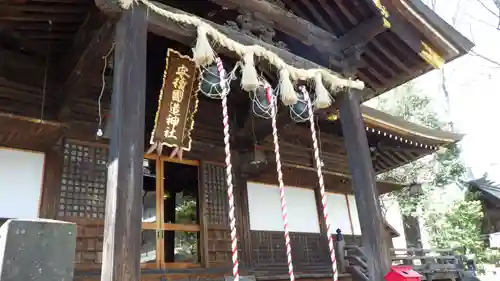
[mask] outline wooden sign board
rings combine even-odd
[[[191,148],[191,132],[194,126],[194,119],[198,104],[197,92],[199,81],[199,72],[193,60],[188,56],[183,55],[173,49],[168,49],[162,89],[160,93],[157,113],[151,139],[151,144],[165,145],[169,147],[179,148],[188,152]]]

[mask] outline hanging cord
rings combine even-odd
[[[289,277],[290,281],[294,281],[295,279],[293,264],[292,259],[289,232],[287,216],[287,212],[285,196],[285,189],[283,180],[282,165],[280,157],[280,152],[278,138],[278,134],[276,122],[277,108],[278,101],[277,97],[271,94],[271,111],[272,119],[273,139],[275,152],[276,162],[276,166],[278,177],[279,186],[280,194],[281,207],[284,230],[284,234],[286,251],[289,273]],[[266,87],[266,91],[268,94],[271,90],[271,87],[267,83]]]
[[[99,117],[98,124],[98,129],[97,134],[99,137],[103,136],[102,123],[102,110],[101,101],[105,90],[106,84],[105,73],[106,69],[108,66],[108,58],[114,49],[115,44],[114,41],[110,49],[107,53],[103,58],[104,62],[103,68],[101,74],[101,89],[100,94],[98,98],[98,119]]]
[[[227,190],[229,205],[229,216],[231,233],[233,272],[234,281],[239,281],[239,272],[238,251],[237,247],[238,241],[236,230],[235,208],[233,192],[232,171],[230,144],[230,138],[227,101],[227,96],[229,92],[229,86],[226,82],[226,73],[221,60],[218,56],[216,60],[217,67],[221,78],[221,86],[223,87],[222,100],[223,117],[225,152],[226,156],[225,160],[226,166],[226,172]]]
[[[317,130],[318,147],[320,158],[320,162],[322,167],[324,167],[324,162],[321,158],[322,152],[322,146],[321,129],[319,123],[319,116],[314,117],[316,118],[315,125],[317,125],[316,131]]]
[[[299,88],[302,93],[303,94],[308,106],[310,126],[313,144],[315,162],[316,166],[317,174],[319,182],[322,205],[323,214],[327,229],[328,240],[328,244],[330,252],[330,256],[332,264],[333,281],[338,281],[337,260],[336,262],[335,251],[333,241],[333,234],[331,230],[331,225],[328,218],[327,200],[326,196],[325,187],[324,181],[322,173],[322,166],[319,154],[318,140],[317,139],[314,119],[314,115],[312,105],[309,94],[304,86],[300,86]]]
[[[51,50],[51,42],[49,39],[48,44],[46,58],[44,74],[44,79],[43,83],[42,96],[41,108],[40,119],[42,123],[44,118],[44,114],[46,95],[47,82],[48,76],[48,72],[49,58]],[[52,21],[50,20],[48,21],[49,25],[49,36],[52,32]]]

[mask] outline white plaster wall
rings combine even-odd
[[[400,206],[396,200],[388,199],[384,201],[384,205],[386,209],[385,216],[384,216],[387,221],[400,235],[399,237],[392,238],[394,248],[403,249],[407,248],[406,240]]]
[[[252,230],[275,231],[283,231],[283,225],[279,190],[278,186],[269,185],[253,182],[247,182],[248,194],[248,201],[250,217],[250,227]],[[311,189],[292,187],[287,186],[285,190],[285,198],[287,205],[289,230],[292,232],[297,232],[320,233],[319,221],[318,219],[314,191]]]
[[[357,207],[354,195],[348,195],[347,197],[351,214],[352,223],[354,231],[354,235],[361,235],[361,230]]]
[[[333,232],[340,228],[343,234],[352,235],[352,230],[351,223],[349,219],[349,212],[345,195],[343,194],[327,193],[327,202],[329,221],[331,225],[331,228]]]
[[[15,150],[4,148],[0,148],[0,217],[7,218],[13,218],[32,219],[38,217],[39,202],[43,180],[44,154],[40,153]]]

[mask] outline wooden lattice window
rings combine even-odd
[[[203,176],[205,187],[205,198],[207,206],[207,211],[208,224],[229,226],[228,214],[229,210],[227,193],[226,176],[224,167],[208,164],[204,166],[203,172]]]
[[[201,167],[203,173],[204,197],[206,208],[205,210],[208,227],[207,228],[207,239],[208,261],[211,266],[226,266],[231,263],[231,243],[229,219],[228,215],[229,211],[229,206],[227,194],[226,171],[223,165],[217,165],[205,163]],[[239,240],[238,248],[241,256],[241,240]],[[233,174],[233,182],[236,192],[236,182]]]
[[[101,146],[92,144],[87,144],[74,141],[67,141],[64,145],[64,160],[58,213],[59,217],[74,217],[98,219],[104,219],[107,172],[107,149]]]

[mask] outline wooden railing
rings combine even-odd
[[[353,280],[360,281],[369,281],[368,271],[366,261],[366,256],[362,248],[362,247],[351,245],[346,245],[341,232],[338,228],[336,238],[336,255],[338,263],[338,269],[340,273],[349,273],[353,276]]]
[[[392,254],[391,259],[393,264],[409,265],[415,270],[427,278],[438,279],[447,279],[460,278],[464,275],[466,259],[461,255],[457,253],[457,249],[430,249],[410,248],[408,249],[391,249]]]
[[[391,253],[391,261],[393,265],[408,265],[423,276],[421,280],[463,280],[466,269],[466,259],[461,255],[457,254],[457,249],[425,249],[411,248],[409,249],[390,249]],[[340,273],[350,273],[355,281],[370,281],[367,269],[367,259],[362,247],[355,245],[346,245],[340,230],[337,230],[336,241],[336,255],[338,263],[338,269]]]

